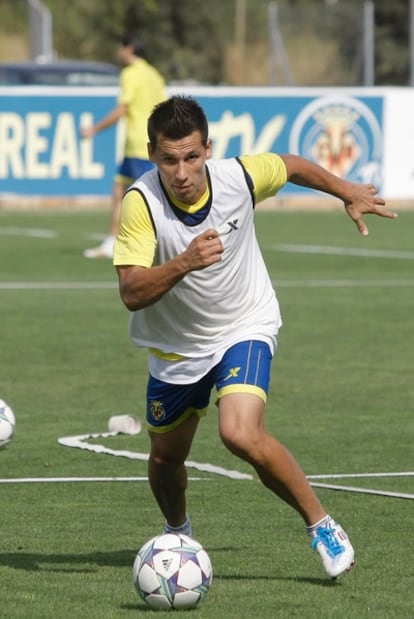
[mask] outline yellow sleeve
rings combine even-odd
[[[118,104],[129,105],[134,99],[137,86],[133,79],[133,73],[130,69],[130,65],[122,69],[120,75],[120,89],[118,97]]]
[[[260,202],[267,198],[272,197],[287,183],[287,174],[286,167],[283,160],[279,155],[272,153],[266,153],[255,155],[244,155],[240,157],[240,161],[253,181],[253,185],[256,202]]]
[[[156,237],[151,218],[146,204],[141,194],[135,190],[130,190],[125,195],[122,202],[119,233],[115,242],[113,264],[116,266],[137,265],[149,268],[153,263],[156,245]]]

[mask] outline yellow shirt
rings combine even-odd
[[[137,191],[130,191],[125,196],[122,204],[120,229],[114,251],[114,265],[137,265],[151,268],[153,262],[156,245],[156,239],[151,219],[148,210],[142,197]],[[260,202],[267,198],[274,196],[287,182],[287,173],[285,165],[281,157],[273,153],[264,153],[266,154],[240,156],[240,160],[253,182],[255,201]],[[195,212],[207,202],[208,190],[198,203],[190,206],[177,203],[177,206],[190,212]]]
[[[144,59],[139,58],[132,64],[122,69],[120,76],[120,94],[118,98],[119,103],[127,106],[126,124],[125,157],[148,159],[147,146],[148,141],[147,132],[147,120],[155,105],[167,98],[164,80],[158,71]]]

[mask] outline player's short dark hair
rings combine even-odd
[[[146,55],[144,43],[138,33],[134,32],[126,33],[120,38],[120,44],[124,47],[132,47],[134,55],[144,58]]]
[[[155,148],[157,144],[157,135],[161,134],[166,137],[174,140],[181,139],[196,131],[200,132],[203,146],[207,146],[208,138],[208,122],[204,111],[198,102],[193,97],[179,95],[175,95],[155,106],[149,118],[147,127],[149,139],[152,148]]]

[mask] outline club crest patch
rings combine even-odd
[[[150,407],[150,413],[153,419],[158,422],[165,418],[165,410],[162,402],[161,402],[157,400],[152,400],[149,405]]]
[[[370,97],[370,106],[361,98],[338,94],[314,98],[302,108],[293,125],[290,138],[289,151],[315,161],[333,173],[352,181],[375,184],[379,190],[382,183],[383,136],[382,127],[382,104],[378,99]]]

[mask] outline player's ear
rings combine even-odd
[[[206,150],[206,154],[207,158],[211,158],[212,156],[212,142],[211,138],[209,138],[207,139]]]
[[[154,160],[154,152],[152,146],[150,142],[148,142],[147,145],[147,149],[149,160],[153,162]]]

